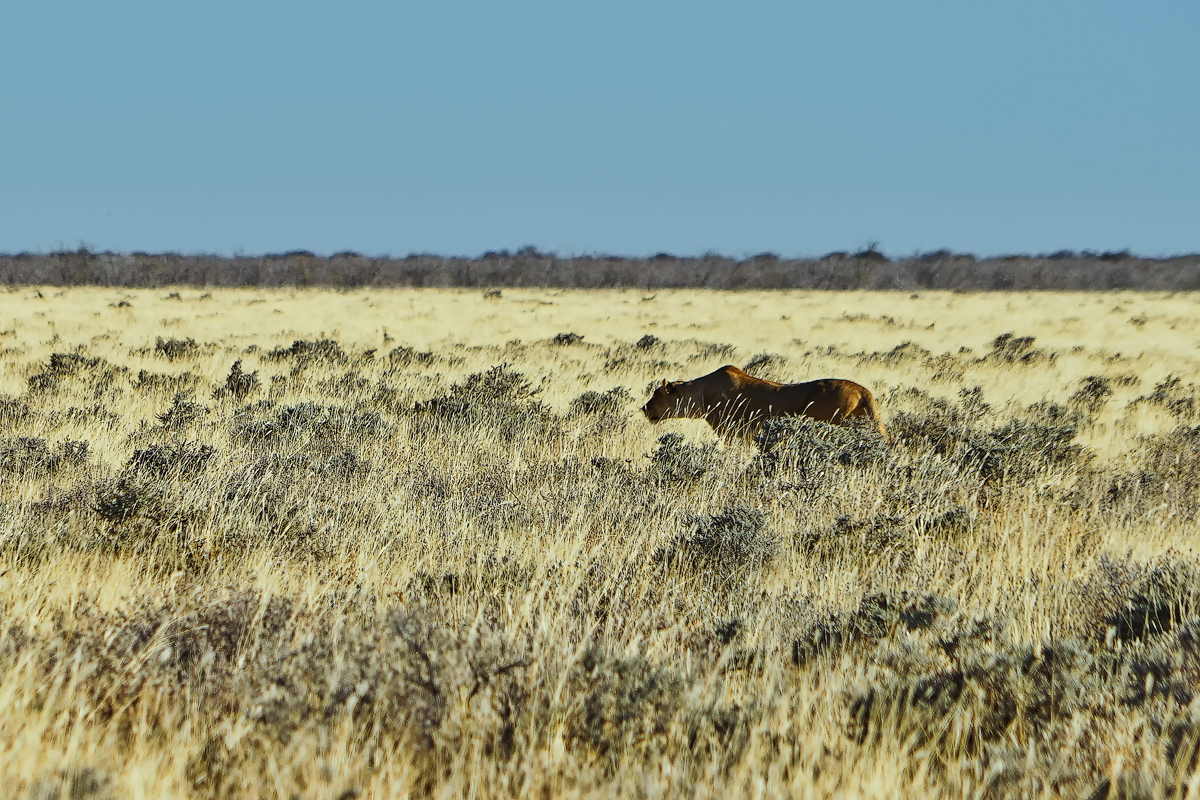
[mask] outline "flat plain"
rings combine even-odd
[[[0,777],[8,796],[36,798],[671,797],[1190,797],[1198,793],[1200,735],[1200,408],[1200,294],[703,291],[121,289],[20,287],[0,296]],[[658,381],[696,377],[729,362],[776,381],[848,377],[874,390],[893,440],[887,445],[868,430],[791,420],[768,426],[755,442],[722,443],[698,420],[649,424],[637,410]]]

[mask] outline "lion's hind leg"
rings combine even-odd
[[[884,441],[890,443],[890,439],[884,425],[876,403],[873,396],[869,392],[859,397],[857,405],[848,415],[850,417],[860,417],[865,418],[875,423]]]

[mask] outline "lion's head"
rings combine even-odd
[[[677,381],[671,382],[664,380],[661,386],[657,387],[650,399],[642,408],[643,412],[652,423],[656,423],[664,419],[698,417],[703,416],[704,410],[703,400],[698,389],[693,382]]]

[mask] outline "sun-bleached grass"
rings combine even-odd
[[[0,304],[0,778],[13,796],[39,797],[892,796],[1190,796],[1196,784],[1195,690],[1200,680],[1200,571],[1196,561],[1200,449],[1194,384],[1200,329],[1197,295],[892,293],[381,290],[142,290],[16,288]],[[886,447],[868,431],[788,421],[754,443],[723,444],[694,420],[651,426],[635,411],[657,380],[695,377],[730,362],[781,380],[848,377],[874,389],[894,440]]]

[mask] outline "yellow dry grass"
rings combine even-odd
[[[1195,503],[1176,489],[1191,473],[1192,389],[1200,358],[1200,295],[1014,294],[502,290],[142,290],[44,287],[12,289],[0,299],[0,783],[11,797],[805,797],[1082,796],[1094,790],[1193,797],[1200,669],[1189,639],[1199,581]],[[764,354],[759,373],[781,380],[845,377],[872,388],[899,442],[888,452],[836,458],[857,440],[838,439],[827,462],[792,451],[773,467],[754,446],[724,445],[695,420],[651,426],[635,411],[656,380],[689,378]],[[525,377],[532,395],[496,389],[497,415],[477,410],[492,396],[461,388],[501,364]],[[1014,420],[1027,420],[993,469],[968,449]],[[964,427],[942,452],[921,426],[941,413]],[[243,397],[217,396],[236,361],[261,384]],[[1103,378],[1112,394],[1082,412],[1077,393],[1087,377]],[[701,529],[733,541],[729,564],[703,550]],[[339,353],[283,353],[295,341],[336,340]],[[1033,452],[1065,428],[1078,451]],[[971,418],[961,391],[976,387],[991,411]],[[994,343],[1004,333],[1036,338],[1009,351]],[[583,342],[556,346],[552,337],[570,331]]]

